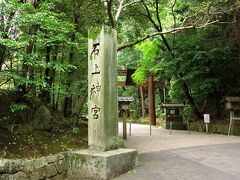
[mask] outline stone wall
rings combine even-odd
[[[0,180],[55,180],[74,179],[103,179],[105,180],[117,176],[130,170],[137,166],[137,151],[132,149],[119,149],[115,150],[102,152],[87,150],[72,151],[49,156],[43,157],[36,159],[31,160],[21,159],[14,160],[6,159],[0,159]]]
[[[20,159],[16,160],[2,159],[0,161],[0,180],[32,180],[45,179],[62,180],[66,178],[67,173],[68,169],[67,154],[65,153],[59,153],[59,154],[43,157],[36,159],[30,160]]]

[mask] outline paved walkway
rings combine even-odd
[[[212,180],[216,179],[221,180],[240,180],[240,137],[221,135],[191,132],[173,130],[171,134],[169,130],[155,127],[152,127],[152,134],[150,137],[150,127],[147,125],[142,125],[132,124],[132,135],[128,136],[128,140],[124,142],[127,148],[134,148],[138,150],[139,154],[139,166],[132,171],[117,178],[122,180],[133,179],[156,180],[154,179],[169,180],[173,180],[177,179],[182,180],[206,180],[210,179]],[[122,125],[120,122],[119,127],[119,134],[121,135]]]

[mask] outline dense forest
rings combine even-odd
[[[240,4],[239,0],[113,0],[0,0],[0,123],[1,129],[7,128],[14,131],[18,124],[27,124],[31,123],[38,108],[44,104],[58,120],[70,121],[70,127],[74,127],[75,120],[87,114],[87,53],[88,31],[92,28],[107,25],[118,30],[118,69],[137,69],[133,76],[134,81],[138,84],[145,82],[149,73],[153,74],[156,80],[166,82],[166,99],[170,102],[180,102],[185,104],[184,109],[185,116],[196,120],[201,119],[203,113],[209,113],[216,119],[223,119],[226,115],[224,108],[224,97],[229,96],[240,96]],[[136,86],[127,88],[119,88],[119,95],[131,95],[136,97],[132,107],[135,111],[132,115],[138,119],[141,115],[141,103],[138,99],[138,88]],[[156,107],[162,102],[162,90],[156,92]],[[75,133],[79,129],[73,129]]]

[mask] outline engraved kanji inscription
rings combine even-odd
[[[99,81],[95,86],[94,83],[91,87],[90,92],[90,99],[93,99],[97,92],[100,92],[101,88],[101,84],[100,86]]]
[[[92,75],[96,74],[100,74],[99,67],[96,63],[94,67],[94,72],[92,72]]]
[[[99,118],[99,114],[97,113],[99,113],[101,109],[99,107],[98,108],[96,104],[95,107],[92,108],[93,115],[93,119],[98,119]]]
[[[93,49],[91,53],[91,57],[94,53],[94,55],[98,55],[99,54],[99,50],[98,46],[100,46],[100,43],[96,43],[94,44],[93,45]]]

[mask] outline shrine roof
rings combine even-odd
[[[161,107],[165,108],[168,107],[179,107],[179,108],[184,106],[184,104],[180,103],[162,103]]]
[[[240,97],[227,97],[224,99],[228,102],[240,102]]]

